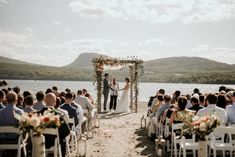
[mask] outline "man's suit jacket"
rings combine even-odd
[[[109,94],[110,85],[109,84],[107,79],[105,78],[103,81],[103,94]]]
[[[74,118],[75,122],[75,126],[77,126],[79,122],[78,118],[78,114],[76,108],[75,108],[68,104],[63,104],[60,108],[64,110],[68,111],[69,118]]]

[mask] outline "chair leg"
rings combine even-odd
[[[216,149],[213,149],[213,157],[216,157]]]
[[[18,148],[17,153],[17,157],[21,157],[21,148],[22,147]]]
[[[193,157],[196,157],[196,150],[193,150]]]
[[[174,141],[174,156],[177,157],[177,145]]]
[[[232,157],[232,155],[233,151],[231,149],[230,151],[230,157]]]
[[[184,147],[183,152],[183,157],[186,157],[186,149]]]

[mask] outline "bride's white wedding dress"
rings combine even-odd
[[[130,112],[129,105],[129,89],[125,89],[122,94],[118,103],[116,111],[118,113],[128,113]]]

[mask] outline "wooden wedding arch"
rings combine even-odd
[[[92,59],[95,74],[95,78],[97,90],[97,99],[98,113],[101,113],[102,103],[103,78],[104,66],[108,66],[112,67],[117,66],[123,66],[128,65],[130,70],[130,106],[131,110],[134,110],[137,114],[138,108],[138,98],[139,90],[138,85],[139,79],[141,75],[143,72],[143,61],[139,59],[136,57],[130,57],[130,59],[106,58],[108,57],[101,56],[100,57],[94,58]]]

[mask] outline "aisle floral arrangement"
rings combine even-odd
[[[211,133],[212,133],[214,129],[220,125],[220,121],[219,120],[216,116],[212,115],[206,115],[204,116],[192,116],[186,121],[184,121],[184,125],[181,130],[181,135],[183,136],[185,135],[196,134],[200,141],[201,140],[206,140],[206,136],[207,136]]]
[[[24,113],[21,115],[15,114],[16,119],[20,120],[19,121],[19,123],[18,128],[24,132],[28,132],[33,131],[34,133],[41,134],[41,131],[46,128],[56,128],[60,126],[61,124],[59,116],[54,114],[51,110],[44,112],[44,114],[43,115],[39,115],[36,113]]]

